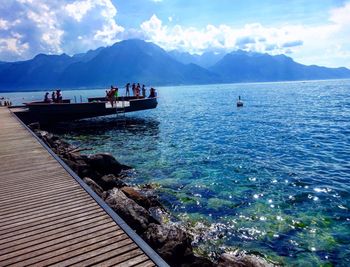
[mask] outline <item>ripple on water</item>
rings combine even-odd
[[[91,120],[56,131],[63,134],[65,139],[84,146],[93,147],[95,151],[111,152],[123,163],[134,166],[136,171],[132,179],[134,183],[155,183],[159,185],[159,193],[163,202],[195,234],[195,242],[202,251],[217,251],[238,247],[260,252],[288,265],[318,265],[327,264],[349,265],[350,253],[350,218],[349,214],[350,202],[350,144],[350,107],[348,103],[350,98],[350,81],[339,81],[220,85],[160,88],[161,96],[158,109],[128,116],[129,120],[125,127],[118,126],[113,118]],[[244,108],[238,109],[233,105],[237,95],[241,95],[246,103]]]

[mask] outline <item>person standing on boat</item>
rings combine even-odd
[[[107,94],[108,100],[109,100],[112,107],[114,107],[115,99],[115,90],[113,86],[111,84],[111,89],[109,90]]]
[[[56,103],[57,99],[56,98],[56,94],[54,90],[51,95],[52,102],[55,103]]]
[[[145,97],[146,97],[146,89],[144,83],[142,86],[142,96]]]
[[[46,103],[50,103],[51,101],[51,99],[49,97],[49,92],[47,92],[45,93],[44,102]]]
[[[114,90],[114,96],[116,100],[116,105],[118,102],[118,87],[115,87]]]
[[[64,99],[62,97],[61,90],[59,89],[57,90],[56,91],[57,103],[62,103],[62,99]]]
[[[133,96],[137,95],[136,94],[136,87],[135,83],[132,84],[132,88]]]
[[[126,86],[126,95],[125,93],[126,96],[130,96],[129,87],[130,87],[130,83],[127,83]]]
[[[153,87],[150,89],[150,93],[149,98],[152,98],[156,97],[156,93],[154,88]]]

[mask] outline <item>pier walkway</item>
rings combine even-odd
[[[45,266],[49,265],[58,266],[74,265],[79,266],[97,265],[102,266],[167,266],[165,262],[138,236],[88,187],[61,161],[39,140],[6,108],[0,108],[0,266]]]

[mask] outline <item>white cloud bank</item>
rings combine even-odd
[[[251,23],[241,27],[237,27],[230,25],[214,25],[208,24],[205,28],[185,27],[173,23],[174,19],[170,17],[162,21],[154,14],[149,20],[142,23],[138,29],[125,29],[116,23],[117,15],[117,9],[110,0],[63,0],[59,1],[43,0],[12,0],[0,2],[0,59],[10,61],[28,59],[39,53],[59,54],[64,52],[70,54],[82,52],[102,46],[110,45],[122,39],[133,38],[141,38],[155,43],[167,50],[177,49],[194,53],[201,53],[207,51],[224,51],[228,52],[238,49],[275,54],[289,54],[296,60],[305,64],[315,64],[334,67],[343,66],[350,67],[350,2],[330,11],[328,20],[317,26],[308,26],[300,24],[267,27],[259,23]]]
[[[341,7],[330,11],[329,20],[323,24],[318,26],[292,25],[284,25],[280,27],[266,27],[258,23],[247,24],[242,28],[238,28],[226,25],[208,25],[204,28],[200,29],[193,27],[183,27],[179,25],[170,26],[166,25],[155,15],[141,24],[141,30],[148,41],[152,41],[167,50],[177,49],[193,53],[201,53],[209,50],[214,51],[223,50],[228,52],[234,50],[241,49],[249,51],[264,52],[271,54],[292,54],[292,57],[298,61],[305,64],[316,64],[335,67],[342,66],[350,67],[350,2]]]
[[[3,60],[14,60],[27,59],[38,53],[47,53],[55,54],[64,52],[69,53],[74,53],[84,51],[102,46],[109,45],[119,40],[117,35],[125,30],[116,23],[117,10],[110,0],[81,0],[77,1],[65,0],[60,1],[42,0],[16,0],[14,1],[3,1],[0,5],[0,58]]]

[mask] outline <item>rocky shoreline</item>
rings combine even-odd
[[[123,180],[131,167],[121,164],[111,155],[105,153],[86,155],[80,153],[81,149],[73,146],[54,135],[46,131],[41,130],[37,124],[32,124],[30,127],[38,137],[42,140],[96,193],[120,216],[124,219],[129,226],[138,234],[171,266],[217,266],[221,267],[234,266],[248,266],[250,267],[277,266],[258,256],[239,251],[224,253],[215,261],[193,254],[192,239],[189,233],[179,228],[168,219],[170,215],[158,200],[151,187],[145,188],[132,187],[126,184]]]

